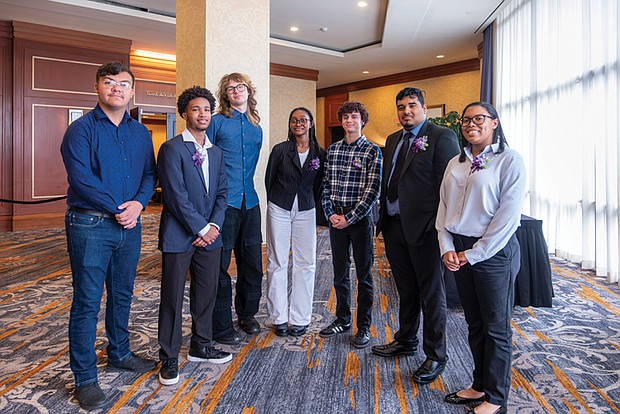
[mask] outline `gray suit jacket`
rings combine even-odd
[[[163,194],[164,205],[161,216],[158,248],[163,252],[179,253],[188,251],[193,248],[192,242],[198,236],[198,232],[209,223],[214,223],[222,229],[227,203],[227,196],[228,192],[225,165],[221,149],[213,145],[208,151],[209,173],[209,191],[206,190],[202,168],[195,166],[192,156],[196,152],[194,142],[184,142],[181,134],[161,145],[158,156],[158,175]],[[206,246],[205,249],[212,250],[222,247],[221,234],[213,244]]]

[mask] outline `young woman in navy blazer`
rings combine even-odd
[[[289,117],[288,140],[278,144],[272,149],[266,171],[265,182],[268,202],[266,232],[267,236],[267,308],[270,322],[274,325],[277,336],[300,336],[304,334],[311,320],[316,261],[316,201],[320,192],[326,156],[326,151],[318,144],[313,116],[308,109],[301,107],[292,110]],[[288,265],[291,246],[293,267],[290,306],[288,296]]]

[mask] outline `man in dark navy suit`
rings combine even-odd
[[[164,205],[161,216],[158,247],[162,252],[162,271],[161,298],[159,314],[159,337],[161,366],[158,379],[163,386],[175,384],[179,381],[178,358],[182,341],[182,309],[186,276],[190,271],[190,311],[192,318],[192,332],[188,356],[189,361],[223,363],[232,360],[232,354],[214,348],[212,338],[212,317],[216,298],[222,240],[220,234],[227,206],[227,185],[225,164],[222,151],[211,143],[205,132],[210,122],[215,99],[209,90],[196,86],[186,90],[179,96],[177,104],[178,112],[186,122],[186,131],[163,144],[158,155],[158,174],[163,193]]]
[[[399,317],[399,329],[390,343],[372,347],[372,352],[380,356],[413,355],[418,344],[417,334],[420,324],[421,311],[424,315],[423,338],[423,349],[427,359],[412,376],[415,381],[422,384],[434,381],[443,371],[447,360],[445,331],[446,321],[446,302],[442,260],[440,254],[435,222],[439,201],[439,189],[448,161],[460,152],[458,142],[453,131],[430,123],[426,118],[427,109],[422,91],[416,88],[405,88],[396,95],[396,104],[399,121],[403,128],[387,137],[384,153],[383,187],[381,193],[381,208],[377,231],[383,233],[386,253],[400,298]]]

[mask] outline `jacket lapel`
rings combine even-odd
[[[300,172],[302,172],[302,168],[299,157],[297,151],[295,142],[291,142],[290,148],[288,154],[289,158],[291,158],[292,163],[297,167]]]
[[[190,154],[190,161],[195,165],[194,167],[199,176],[204,188],[207,189],[202,168],[201,166],[196,166],[192,157],[196,152],[196,148],[194,143],[192,142],[184,142],[184,143]],[[211,171],[209,171],[210,175],[211,177]],[[209,162],[209,168],[210,166],[211,162],[210,164]],[[211,168],[208,169],[211,170]],[[207,153],[208,155],[208,150]]]
[[[428,119],[427,121],[426,119],[424,124],[416,136],[414,140],[415,141],[419,137],[428,136],[429,130],[430,128]],[[406,158],[405,163],[402,170],[403,173],[409,166],[413,161],[413,160],[417,154],[417,153],[414,152],[410,150]]]

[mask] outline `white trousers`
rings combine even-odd
[[[270,323],[275,324],[287,323],[300,326],[310,325],[312,312],[312,303],[315,277],[316,261],[316,226],[315,209],[299,212],[296,199],[290,212],[270,202],[268,203],[266,228],[267,242],[266,250],[267,256],[267,309]],[[288,264],[292,245],[292,269],[290,307],[288,297]]]

